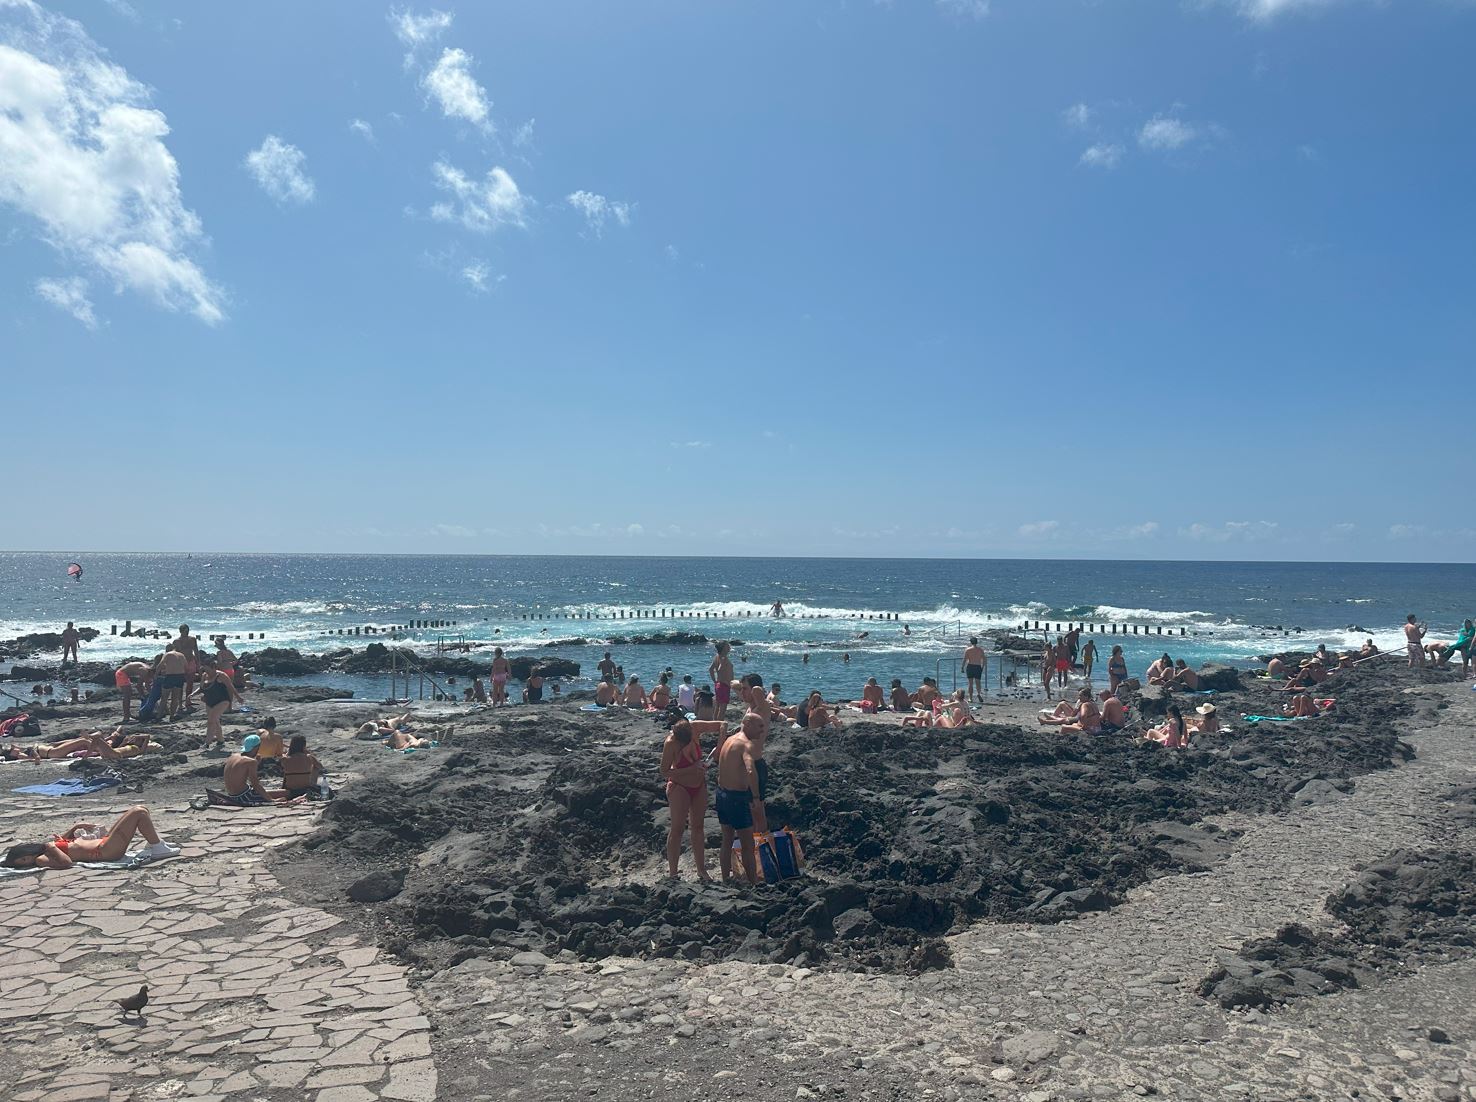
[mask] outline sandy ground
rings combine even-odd
[[[402,756],[350,737],[355,724],[385,709],[360,702],[295,703],[269,692],[252,699],[256,715],[229,718],[238,731],[269,711],[289,733],[304,732],[341,791],[341,809],[189,812],[188,799],[219,775],[220,761],[199,751],[200,718],[157,729],[167,751],[121,768],[132,790],[59,800],[0,793],[0,836],[21,841],[145,802],[186,855],[131,871],[69,871],[1,879],[0,1094],[20,1101],[190,1097],[361,1102],[365,1099],[788,1099],[1341,1098],[1476,1099],[1476,956],[1419,946],[1369,972],[1360,986],[1265,1009],[1226,1010],[1197,991],[1220,959],[1292,922],[1337,935],[1326,901],[1368,865],[1401,848],[1473,851],[1473,815],[1451,793],[1476,782],[1476,696],[1465,682],[1387,668],[1349,704],[1397,701],[1388,718],[1417,755],[1393,768],[1351,767],[1308,799],[1268,808],[1237,788],[1208,792],[1229,809],[1200,815],[1204,800],[1185,809],[1208,843],[1198,858],[1074,872],[1111,888],[1112,906],[1056,922],[1018,921],[1026,896],[1000,896],[998,916],[953,913],[943,929],[914,933],[947,946],[947,966],[908,971],[898,953],[850,954],[837,935],[784,960],[757,941],[727,954],[727,926],[702,926],[705,941],[682,956],[679,933],[654,930],[653,951],[606,953],[560,948],[583,937],[551,908],[510,931],[486,926],[454,934],[466,890],[495,890],[525,908],[543,898],[551,860],[582,860],[577,906],[629,889],[697,923],[751,904],[732,888],[660,897],[662,812],[645,790],[607,853],[589,847],[563,775],[651,776],[660,733],[643,717],[591,716],[572,707],[497,713],[428,707],[425,722],[444,731],[442,748]],[[876,834],[863,820],[845,840],[816,827],[808,883],[760,892],[821,892],[842,882],[889,893],[908,872],[859,855]],[[1059,803],[1065,817],[1094,782],[1032,731],[1035,702],[990,703],[985,718],[1014,734],[1057,789],[1032,794],[1032,815]],[[975,754],[1001,755],[1000,733],[908,766],[915,801],[949,811],[982,799]],[[777,748],[775,769],[792,771],[781,798],[814,816],[798,766],[832,765],[842,743]],[[895,851],[910,860],[910,824],[887,819],[903,795],[841,773],[898,840]],[[346,888],[370,874],[404,872],[404,892],[379,903],[352,904]],[[92,726],[116,706],[102,701],[42,717],[47,738]],[[108,1001],[147,980],[154,996],[143,1023],[122,1023]],[[1124,768],[1162,788],[1161,761],[1095,752],[1098,773]],[[1055,819],[1039,845],[1058,845],[1065,827],[1111,851],[1117,828]],[[517,823],[532,840],[565,831],[567,848],[509,858]],[[1196,758],[1168,796],[1200,791],[1194,769],[1225,771],[1234,754]],[[347,826],[365,841],[364,804],[384,800],[384,838],[345,845]],[[67,771],[56,764],[3,766],[5,778],[54,779]],[[933,736],[857,728],[858,747]],[[1023,759],[1009,783],[1022,790],[1034,765]],[[631,923],[609,923],[625,947]]]

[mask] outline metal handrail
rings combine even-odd
[[[398,649],[391,649],[392,662],[390,699],[400,699],[394,694],[398,683],[398,664],[403,661],[407,668],[405,675],[406,700],[409,698],[410,671],[412,670],[420,676],[419,700],[425,700],[425,682],[429,681],[435,690],[448,699],[455,701],[455,695],[438,681],[416,661]]]

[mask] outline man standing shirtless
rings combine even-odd
[[[725,720],[731,698],[734,669],[730,656],[731,645],[726,641],[718,641],[716,645],[716,653],[708,672],[715,689],[715,697],[716,719]]]
[[[171,646],[184,656],[186,665],[184,672],[186,680],[182,709],[188,711],[193,705],[193,697],[199,670],[199,654],[198,639],[190,634],[190,630],[188,624],[181,624],[179,628],[179,637],[174,640]]]
[[[732,881],[732,846],[735,834],[738,838],[744,875],[751,886],[757,883],[754,843],[755,822],[763,820],[763,809],[751,737],[759,728],[761,721],[756,714],[745,715],[740,730],[723,741],[718,751],[716,810],[721,829],[720,866],[724,884]]]
[[[1426,625],[1418,622],[1415,614],[1409,614],[1404,629],[1407,641],[1408,659],[1409,668],[1421,668],[1425,665],[1426,657],[1422,644],[1424,638],[1428,630]]]
[[[187,661],[183,653],[177,650],[177,641],[172,643],[159,659],[155,669],[156,681],[161,691],[160,708],[166,712],[170,723],[176,719],[183,705],[186,677]]]
[[[987,666],[987,657],[977,637],[971,637],[969,646],[965,651],[962,658],[962,665],[967,678],[968,699],[983,703],[982,682]]]

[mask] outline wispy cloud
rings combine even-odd
[[[388,18],[396,37],[412,52],[435,42],[452,24],[453,18],[452,13],[434,10],[422,15],[406,9],[391,8]],[[407,63],[411,60],[407,54]]]
[[[1017,530],[1017,534],[1023,539],[1038,539],[1049,538],[1055,535],[1061,528],[1060,522],[1056,520],[1044,520],[1020,525]]]
[[[514,147],[523,148],[531,146],[534,140],[536,119],[529,119],[518,127],[514,133],[512,139]]]
[[[569,205],[584,216],[587,226],[597,237],[602,235],[606,220],[612,220],[622,227],[630,225],[632,206],[625,202],[609,200],[604,195],[581,190],[568,195],[566,199]]]
[[[348,130],[371,144],[375,144],[377,140],[373,127],[369,122],[360,118],[354,118],[348,122]]]
[[[460,48],[449,47],[444,50],[435,64],[422,79],[422,86],[438,104],[445,117],[463,120],[490,134],[495,130],[490,117],[491,105],[485,90],[470,73],[472,57]]]
[[[301,149],[269,133],[259,147],[247,154],[243,164],[267,194],[280,203],[305,204],[315,198],[315,183],[305,172],[306,158]]]
[[[43,278],[36,282],[35,291],[45,301],[70,314],[89,329],[95,329],[98,324],[88,293],[87,281],[80,277],[71,277],[63,279]]]
[[[76,21],[50,12],[27,0],[5,0],[7,17],[0,25],[0,201],[36,222],[39,237],[64,255],[106,276],[121,289],[136,292],[171,310],[186,310],[209,324],[224,318],[224,294],[204,273],[190,252],[204,239],[200,218],[183,204],[177,163],[163,140],[170,132],[164,114],[151,106],[149,90],[108,58]]]
[[[475,538],[478,534],[475,529],[464,525],[451,523],[438,523],[431,526],[430,534],[434,536],[462,539]]]
[[[1138,134],[1139,145],[1148,150],[1173,150],[1181,148],[1195,139],[1199,133],[1196,127],[1175,117],[1164,115],[1157,115],[1144,124]]]
[[[1247,18],[1258,22],[1267,23],[1282,15],[1297,11],[1308,11],[1332,6],[1343,0],[1225,0],[1233,5]]]
[[[475,232],[489,232],[505,225],[524,227],[531,202],[520,190],[511,175],[498,165],[491,168],[483,179],[475,180],[443,159],[432,165],[433,179],[436,187],[450,195],[452,200],[433,205],[430,212],[433,218],[440,221],[456,222]]]
[[[475,293],[482,294],[487,293],[495,283],[501,282],[506,277],[499,275],[494,277],[490,266],[484,260],[475,260],[461,267],[460,277]]]
[[[1093,108],[1084,103],[1078,103],[1066,109],[1063,113],[1063,118],[1067,125],[1079,129],[1086,129],[1091,123],[1094,116]]]
[[[937,7],[950,15],[965,19],[982,20],[988,16],[990,11],[990,0],[935,0]]]
[[[1088,167],[1110,170],[1116,167],[1121,161],[1124,151],[1122,146],[1115,143],[1098,143],[1087,148],[1081,155],[1078,164]]]
[[[1218,525],[1195,523],[1179,530],[1180,536],[1197,541],[1216,543],[1239,542],[1257,542],[1271,539],[1279,534],[1279,525],[1275,522],[1260,520],[1256,521],[1228,521]]]
[[[684,448],[691,449],[711,447],[711,442],[703,440],[691,440],[687,441],[671,441],[671,448]]]

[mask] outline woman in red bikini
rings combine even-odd
[[[711,882],[705,863],[705,814],[708,802],[706,779],[706,764],[700,740],[693,732],[691,723],[683,718],[673,725],[664,743],[660,771],[665,780],[670,810],[670,823],[666,847],[669,868],[668,877],[672,880],[679,879],[678,867],[684,834],[690,829],[694,862],[701,882]]]
[[[139,855],[151,859],[178,856],[180,849],[162,841],[155,829],[148,809],[140,804],[126,811],[102,836],[92,836],[101,828],[89,823],[78,823],[64,833],[45,843],[23,843],[10,847],[1,863],[6,867],[64,869],[78,863],[118,861],[123,858],[136,835],[140,835],[148,845]]]

